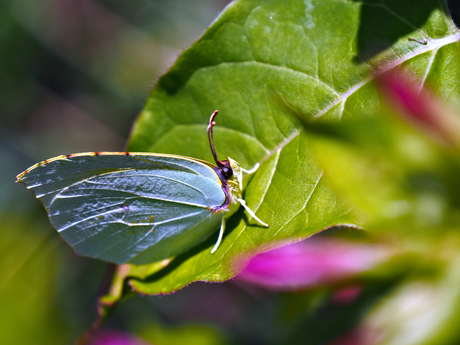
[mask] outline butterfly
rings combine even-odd
[[[259,219],[242,198],[243,173],[254,173],[258,168],[258,163],[252,170],[244,170],[234,159],[219,161],[214,146],[213,131],[217,109],[210,117],[207,134],[215,164],[193,158],[168,154],[125,152],[96,152],[62,155],[36,164],[17,176],[17,180],[33,191],[47,211],[51,223],[61,236],[78,254],[118,264],[130,263],[140,265],[167,259],[185,252],[203,242],[219,229],[218,239],[211,253],[217,250],[222,240],[226,221],[241,205],[262,226],[269,226]]]

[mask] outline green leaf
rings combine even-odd
[[[459,72],[458,32],[437,0],[426,0],[415,5],[409,1],[307,1],[291,0],[287,1],[235,1],[228,7],[195,44],[183,52],[174,65],[155,85],[133,130],[128,149],[132,151],[144,151],[179,154],[211,161],[205,130],[209,115],[217,108],[220,112],[215,131],[216,149],[219,157],[232,157],[246,169],[261,161],[261,166],[244,191],[244,198],[261,219],[271,225],[268,229],[258,227],[241,209],[229,221],[221,248],[213,255],[209,254],[215,237],[191,251],[173,259],[168,266],[147,277],[133,273],[130,283],[137,291],[151,294],[172,292],[195,280],[218,281],[229,279],[239,272],[247,257],[261,251],[304,238],[328,227],[343,224],[359,224],[349,199],[338,195],[331,187],[311,148],[310,139],[298,121],[316,119],[331,121],[366,118],[380,113],[381,105],[372,74],[373,68],[387,69],[402,65],[440,91],[443,99],[460,100]],[[426,46],[408,38],[428,39]]]
[[[297,135],[290,142],[265,162],[255,176],[246,190],[245,198],[249,206],[256,210],[258,215],[271,225],[268,229],[248,220],[242,208],[228,223],[225,237],[219,249],[212,255],[210,251],[215,241],[214,236],[203,245],[174,259],[167,267],[143,280],[134,280],[130,282],[133,288],[142,293],[164,293],[176,290],[186,284],[197,280],[220,281],[229,279],[239,272],[245,262],[242,257],[252,255],[259,251],[267,250],[278,242],[296,241],[332,225],[349,222],[348,209],[327,186],[321,176],[321,171],[314,165],[311,154],[306,148],[305,137]]]

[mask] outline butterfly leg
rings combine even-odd
[[[260,220],[255,214],[247,205],[245,201],[246,200],[240,199],[238,198],[237,200],[246,210],[250,215],[262,225],[266,227],[269,227],[269,225]]]
[[[257,171],[260,165],[259,163],[256,163],[254,167],[248,170],[245,169],[240,167],[241,171],[248,174],[252,174]]]
[[[222,221],[221,226],[219,234],[218,239],[215,245],[211,251],[211,254],[215,253],[215,252],[218,248],[221,242],[225,228],[225,221],[223,218]]]

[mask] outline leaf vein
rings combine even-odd
[[[406,55],[402,58],[395,61],[384,66],[374,73],[362,81],[358,83],[347,91],[341,94],[337,99],[332,102],[321,111],[312,118],[318,118],[325,114],[332,108],[336,105],[344,101],[358,90],[370,82],[374,80],[376,76],[386,72],[410,59],[429,51],[434,51],[445,45],[449,44],[454,43],[460,40],[460,34],[458,33],[437,40],[433,40],[427,45],[422,47],[417,50]]]

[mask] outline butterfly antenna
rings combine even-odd
[[[217,166],[223,167],[223,162],[219,161],[215,150],[213,138],[213,128],[216,124],[215,120],[214,119],[218,113],[218,110],[215,110],[212,114],[210,118],[208,127],[207,128],[207,132],[211,150],[212,154]]]

